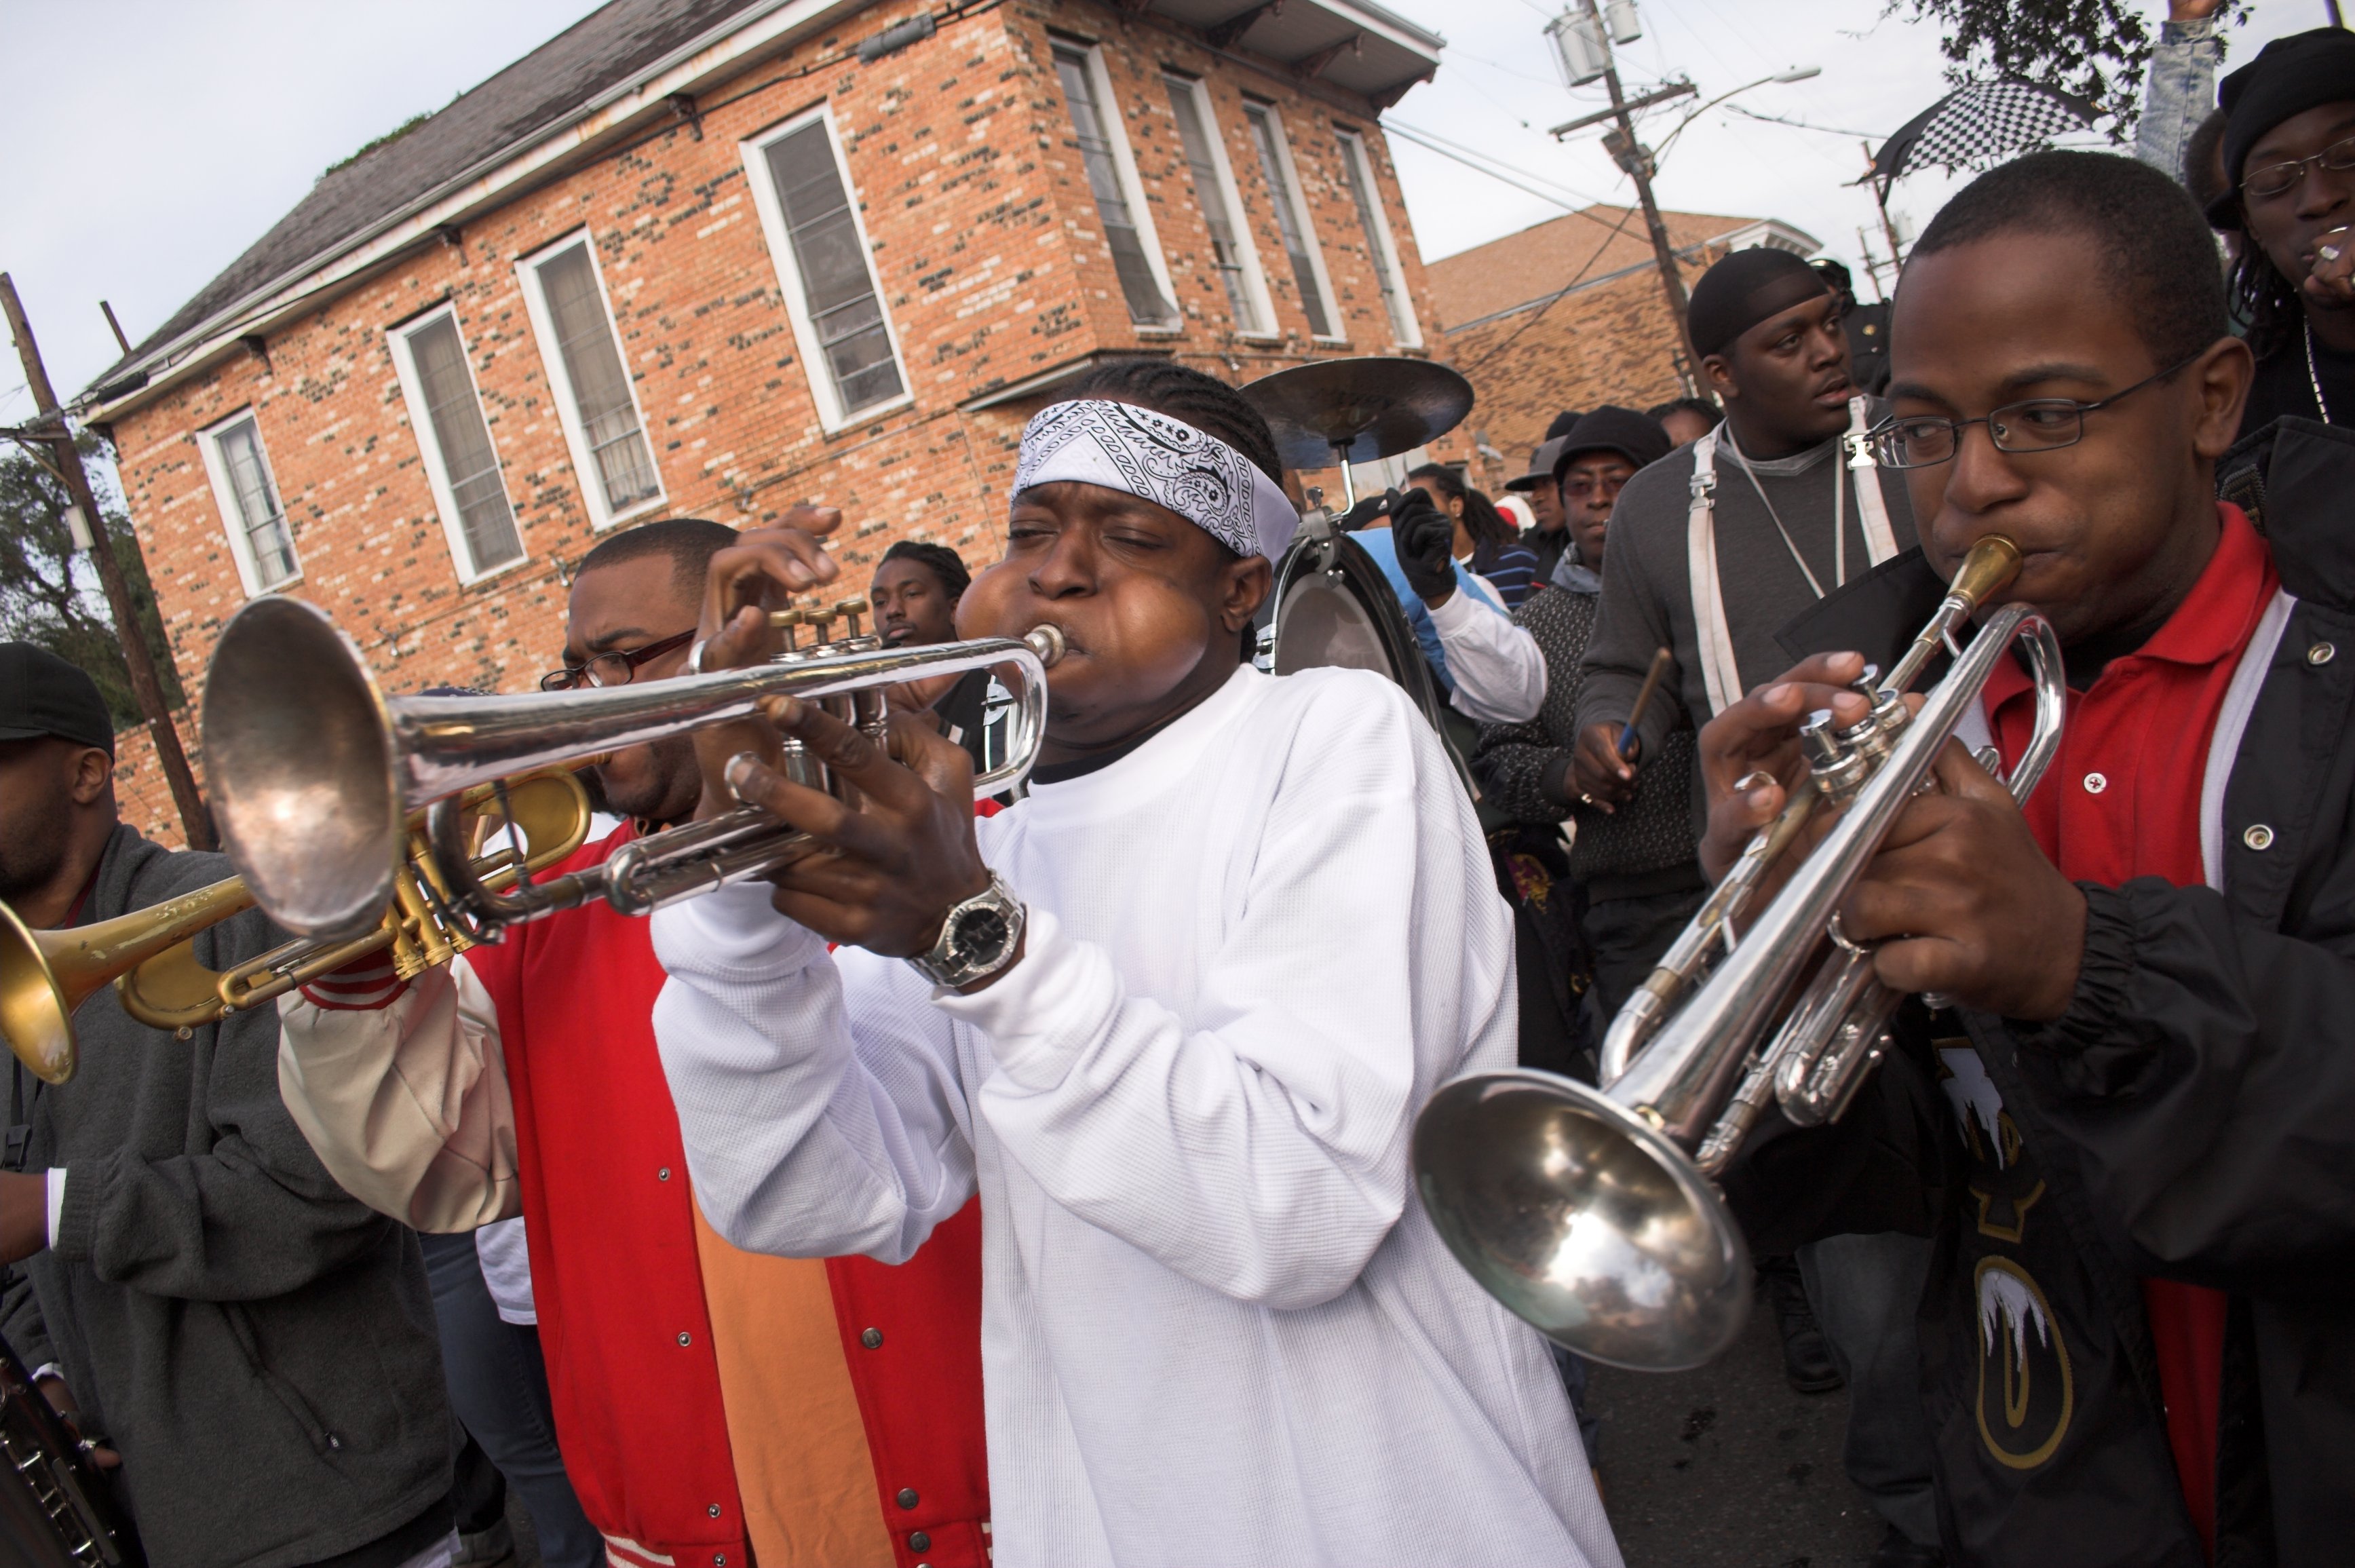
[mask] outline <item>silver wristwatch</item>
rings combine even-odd
[[[907,961],[937,987],[955,990],[994,975],[1009,964],[1018,950],[1025,923],[1025,907],[994,871],[988,888],[950,908],[938,940],[928,953],[910,956]]]

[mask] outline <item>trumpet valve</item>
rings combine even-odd
[[[837,602],[833,607],[833,613],[847,619],[848,624],[847,638],[854,640],[862,635],[859,619],[870,610],[869,603],[866,598],[855,596]]]
[[[768,612],[768,624],[772,629],[782,631],[785,634],[785,652],[792,652],[797,649],[796,629],[805,621],[805,613],[797,607]]]
[[[1857,743],[1859,731],[1870,733],[1872,725],[1870,718],[1847,731],[1838,729],[1829,709],[1817,709],[1801,728],[1799,739],[1817,791],[1832,805],[1843,807],[1857,796],[1870,771],[1870,761]]]

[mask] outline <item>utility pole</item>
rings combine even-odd
[[[1677,334],[1678,377],[1688,395],[1698,394],[1699,357],[1693,352],[1688,328],[1689,296],[1651,186],[1651,153],[1638,143],[1616,69],[1614,50],[1603,75],[1609,95],[1615,129],[1604,136],[1604,145],[1634,183],[1648,230],[1665,296]],[[1608,40],[1597,0],[1582,0],[1595,37]]]
[[[133,603],[65,416],[48,378],[29,323],[9,276],[0,272],[0,311],[4,311],[42,423],[55,428],[48,442],[71,501],[90,522],[91,552],[109,603],[133,692],[148,727],[191,848],[211,851],[218,845],[213,827],[165,699],[162,686]]]
[[[1883,185],[1876,174],[1873,150],[1869,143],[1860,143],[1868,165],[1865,182],[1872,192],[1889,251],[1892,268],[1902,267],[1902,258],[1898,234],[1886,204]]]

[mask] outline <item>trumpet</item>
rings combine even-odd
[[[1858,686],[1871,711],[1845,729],[1819,712],[1801,731],[1811,775],[1772,825],[1757,834],[1609,1029],[1597,1089],[1528,1069],[1466,1075],[1441,1087],[1417,1118],[1411,1154],[1423,1203],[1455,1258],[1499,1301],[1559,1343],[1593,1360],[1635,1370],[1683,1371],[1710,1361],[1740,1334],[1751,1294],[1748,1246],[1715,1185],[1772,1104],[1800,1126],[1840,1117],[1889,1047],[1888,1025],[1904,997],[1874,979],[1871,952],[1843,935],[1837,913],[1910,799],[1930,784],[1932,765],[2010,648],[2024,645],[2036,689],[2034,734],[2005,784],[2024,803],[2058,749],[2066,698],[2059,644],[2049,624],[2023,605],[1995,610],[1966,649],[1954,636],[2019,570],[2018,546],[1990,536],[1967,553],[1939,607],[1886,681],[1869,668]],[[1751,899],[1815,815],[1839,816],[1773,901],[1735,936]],[[1916,715],[1904,696],[1942,648],[1955,658]],[[1977,759],[1994,772],[2001,762],[1988,747]]]
[[[856,628],[864,601],[770,613],[773,626],[813,625],[820,641],[787,649],[764,665],[600,688],[484,698],[387,697],[356,648],[320,610],[275,595],[249,602],[225,626],[209,665],[201,723],[221,840],[261,906],[290,932],[328,942],[364,932],[391,893],[404,821],[424,813],[428,859],[460,926],[474,941],[494,941],[505,927],[600,899],[631,915],[769,871],[809,852],[810,839],[764,810],[750,806],[641,837],[583,872],[495,892],[478,880],[464,852],[463,793],[517,771],[540,769],[754,715],[762,698],[783,694],[819,703],[882,743],[887,723],[884,688],[915,677],[989,668],[1014,673],[1005,758],[975,779],[976,795],[996,794],[1027,778],[1045,729],[1047,670],[1064,651],[1060,630],[1044,624],[1019,639],[988,638],[894,651]],[[791,743],[782,762],[788,775],[848,798],[853,791]],[[831,641],[832,621],[848,616],[851,635]]]
[[[390,950],[395,976],[408,979],[475,944],[452,917],[451,891],[432,856],[421,816],[409,825],[408,853],[375,929],[347,941],[296,938],[226,971],[208,970],[197,956],[194,937],[256,903],[246,880],[237,875],[112,920],[60,931],[33,931],[0,903],[0,1034],[27,1068],[48,1083],[64,1083],[75,1071],[78,1051],[70,1018],[81,1003],[111,981],[127,1015],[185,1038],[194,1028],[257,1006],[371,953]],[[584,788],[569,770],[546,771],[475,786],[457,801],[472,841],[466,875],[493,896],[567,859],[584,842],[593,811]],[[502,830],[510,841],[503,848],[485,842]]]

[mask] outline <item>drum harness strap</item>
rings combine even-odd
[[[1727,622],[1717,560],[1714,527],[1715,454],[1722,423],[1696,441],[1688,522],[1689,574],[1692,592],[1698,648],[1712,716],[1740,699],[1743,689]],[[1858,470],[1857,492],[1858,510],[1870,563],[1877,566],[1898,553],[1867,433],[1866,400],[1860,395],[1849,400],[1849,428],[1843,439],[1849,452],[1846,464],[1835,472],[1834,532],[1836,586],[1845,581],[1845,470]],[[1810,587],[1820,599],[1824,592],[1781,521],[1757,476],[1745,463],[1742,466]]]

